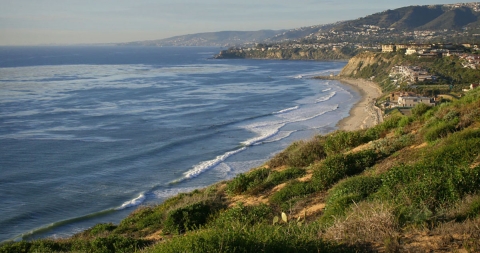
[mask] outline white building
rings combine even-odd
[[[423,103],[429,106],[433,106],[436,104],[435,103],[434,99],[428,97],[412,96],[400,96],[398,100],[398,106],[401,107],[415,107],[417,104],[422,103]]]

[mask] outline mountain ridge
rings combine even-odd
[[[328,33],[344,32],[355,33],[363,30],[367,27],[377,27],[380,29],[385,29],[398,34],[405,32],[422,31],[428,30],[435,31],[442,31],[449,30],[458,32],[480,30],[480,2],[472,2],[470,3],[447,4],[431,5],[419,5],[403,7],[391,10],[387,10],[362,17],[354,20],[340,21],[334,23],[308,26],[293,29],[275,30],[243,31],[227,31],[200,33],[182,35],[164,39],[143,41],[138,41],[123,43],[119,43],[116,45],[129,46],[218,46],[223,47],[238,46],[247,44],[264,43],[277,43],[285,41],[298,40],[306,39]],[[335,38],[332,40],[337,40],[342,38]]]

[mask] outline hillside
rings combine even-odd
[[[311,42],[317,40],[323,43],[356,42],[362,41],[367,44],[374,44],[390,42],[428,40],[432,41],[439,40],[454,40],[458,42],[478,40],[473,34],[479,34],[478,27],[480,12],[480,3],[467,3],[436,5],[411,6],[375,13],[355,20],[339,21],[335,23],[309,26],[287,30],[236,31],[228,31],[192,34],[179,36],[160,40],[140,41],[117,44],[124,46],[212,46],[227,47],[258,43],[279,43],[289,41],[295,41],[306,40]],[[421,38],[414,34],[408,34],[416,31],[428,31],[428,36]]]
[[[355,78],[370,79],[379,84],[386,93],[397,88],[397,84],[401,86],[403,90],[411,90],[420,93],[430,91],[438,92],[437,87],[443,85],[452,86],[452,91],[460,91],[464,88],[466,88],[472,83],[477,83],[480,78],[480,73],[477,69],[465,68],[462,64],[459,58],[454,56],[438,58],[421,58],[412,55],[408,56],[403,53],[403,51],[392,53],[385,53],[363,52],[351,58],[347,64],[338,75],[338,76]],[[404,82],[394,83],[394,79],[389,76],[394,66],[403,66],[416,66],[426,70],[437,78],[436,82],[432,83],[420,83],[416,85],[409,85]]]
[[[411,116],[404,116],[397,112],[390,113],[383,123],[372,128],[350,132],[339,131],[323,136],[316,136],[310,140],[295,142],[262,166],[225,182],[220,182],[207,188],[176,196],[157,206],[141,207],[118,224],[99,224],[70,238],[57,240],[46,239],[30,242],[25,241],[0,245],[0,252],[135,252],[142,248],[144,252],[453,252],[480,252],[480,89],[477,88],[456,101],[444,103],[431,108],[422,104],[414,108]],[[353,68],[342,73],[355,73]],[[367,60],[374,63],[374,55]]]
[[[146,41],[141,41],[117,44],[121,46],[216,46],[220,47],[229,46],[240,45],[248,43],[262,42],[283,32],[282,30],[278,31],[272,30],[263,30],[259,31],[229,31],[215,32],[192,34],[172,37],[166,39]]]
[[[480,13],[478,10],[478,4],[474,3],[450,5],[411,6],[399,8],[394,10],[388,10],[361,18],[345,22],[335,27],[334,29],[341,30],[350,30],[353,28],[359,28],[365,26],[377,26],[383,28],[392,28],[399,31],[430,30],[439,30],[448,29],[459,30],[466,26],[479,20]]]

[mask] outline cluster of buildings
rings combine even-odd
[[[406,81],[410,83],[422,82],[429,81],[436,81],[436,76],[435,76],[431,74],[426,70],[417,66],[394,66],[389,76],[392,78],[396,78],[397,82],[399,78],[402,81]]]
[[[411,55],[415,54],[419,57],[430,58],[438,58],[455,55],[458,56],[464,53],[464,49],[459,49],[459,45],[464,48],[466,47],[463,45],[443,44],[387,44],[382,46],[382,52],[385,53],[395,52],[401,50],[405,50],[405,55]],[[474,45],[475,49],[479,46]],[[464,44],[469,45],[471,44]]]
[[[438,101],[434,98],[426,97],[417,95],[417,94],[410,92],[394,92],[390,93],[388,101],[383,105],[387,108],[402,107],[414,107],[418,104],[422,103],[427,105],[430,106],[435,106]]]
[[[333,43],[320,43],[304,44],[296,42],[291,42],[293,43],[280,44],[276,44],[268,46],[264,45],[260,46],[261,45],[257,43],[255,46],[244,48],[237,48],[237,50],[252,51],[258,50],[263,51],[274,50],[297,49],[325,49],[325,48],[334,50],[338,50],[344,47],[349,45],[349,43],[347,42]]]
[[[458,56],[464,61],[462,63],[463,67],[467,68],[478,69],[480,68],[480,55],[463,54],[463,55]]]
[[[405,55],[416,55],[421,58],[439,58],[443,57],[454,56],[458,57],[463,60],[462,64],[464,68],[480,69],[480,55],[475,54],[471,54],[465,53],[465,49],[470,49],[476,51],[480,51],[480,45],[476,44],[465,43],[457,45],[449,44],[386,44],[381,46],[383,53],[387,53],[394,52],[401,50],[405,50]],[[425,80],[424,78],[425,76],[426,80],[430,79],[429,74],[424,75],[420,73],[415,73],[413,69],[409,71],[396,71],[399,72],[403,72],[405,76],[409,76],[413,82]],[[420,77],[417,80],[416,76]]]

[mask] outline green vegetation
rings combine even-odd
[[[257,194],[270,189],[286,181],[297,178],[303,176],[306,172],[304,169],[290,168],[279,172],[264,168],[250,172],[252,173],[246,174],[241,174],[236,177],[227,183],[227,191],[230,195],[234,195],[243,193],[250,194]]]

